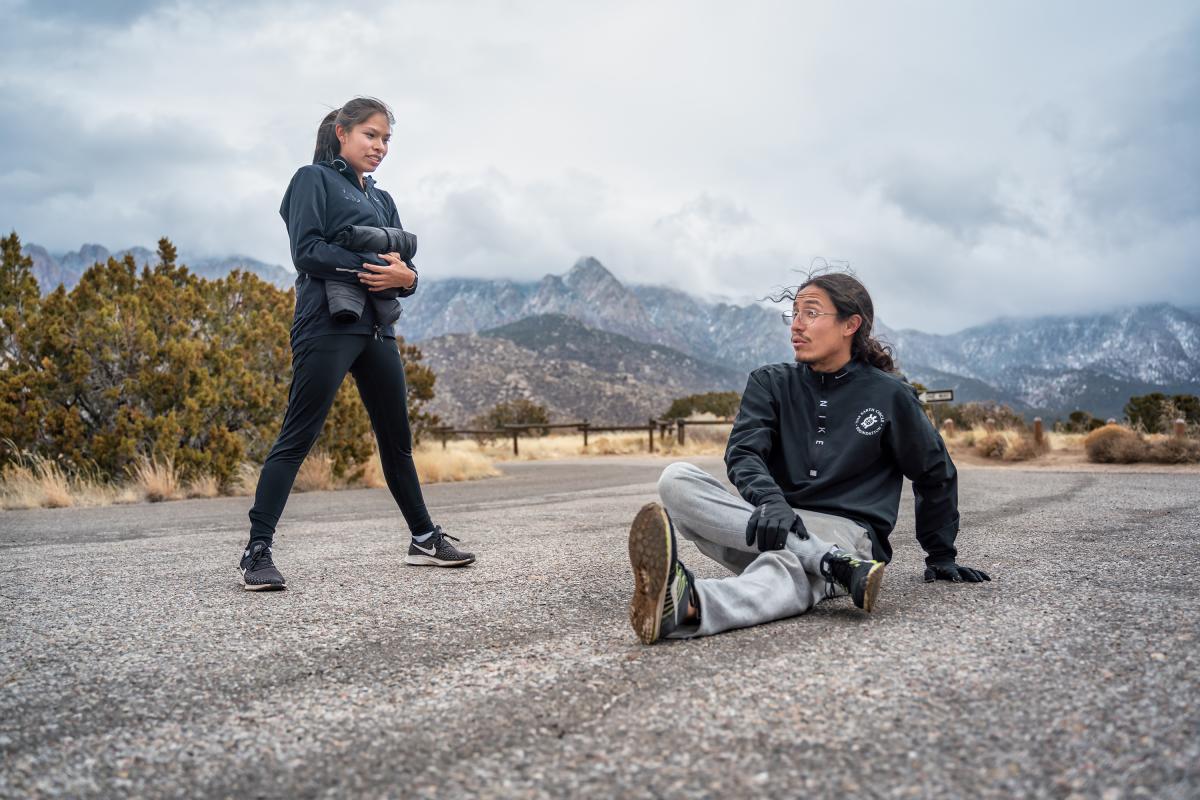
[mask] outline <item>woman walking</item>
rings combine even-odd
[[[412,533],[405,563],[449,567],[473,563],[474,555],[458,551],[427,513],[412,456],[412,439],[407,413],[404,370],[395,341],[394,323],[399,311],[396,296],[410,296],[416,289],[417,273],[398,253],[370,254],[353,252],[333,242],[349,226],[402,228],[392,196],[376,187],[370,175],[387,155],[394,117],[382,101],[359,97],[327,115],[319,126],[313,163],[299,168],[289,185],[280,210],[286,225],[296,272],[296,305],[291,337],[293,375],[283,427],[264,464],[250,513],[250,539],[239,566],[245,590],[285,589],[286,582],[272,560],[272,537],[299,468],[316,440],[346,373],[352,374],[376,435],[385,480]],[[327,281],[364,288],[371,298],[353,321],[340,321],[331,315],[326,286]]]

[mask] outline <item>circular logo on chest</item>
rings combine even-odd
[[[867,436],[871,436],[879,433],[882,429],[885,420],[883,414],[875,408],[867,408],[860,412],[856,419],[855,426],[855,430],[860,434]]]

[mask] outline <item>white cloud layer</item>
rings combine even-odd
[[[342,8],[332,3],[44,2],[2,0],[1,56],[0,224],[56,251],[93,241],[115,248],[171,237],[186,253],[247,255],[286,264],[289,256],[277,205],[293,170],[310,159],[316,124],[326,110],[359,93],[390,102],[398,119],[391,153],[376,177],[395,196],[406,225],[420,235],[423,273],[530,279],[565,270],[579,255],[596,255],[623,281],[671,284],[710,296],[744,300],[762,296],[818,257],[846,260],[873,290],[881,318],[893,326],[946,331],[1001,315],[1083,311],[1154,300],[1200,305],[1200,14],[1193,4],[888,3],[406,3]]]

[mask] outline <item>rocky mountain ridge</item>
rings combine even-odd
[[[76,251],[54,254],[38,244],[25,244],[21,252],[32,259],[34,276],[43,292],[49,292],[61,284],[69,290],[75,286],[84,272],[97,262],[105,262],[110,258],[123,259],[127,254],[132,256],[140,268],[157,262],[156,251],[140,246],[112,251],[99,244],[84,244]],[[291,288],[295,279],[295,273],[280,266],[244,256],[192,257],[182,254],[178,258],[179,263],[186,264],[193,273],[211,279],[223,277],[235,269],[251,272],[281,288]]]
[[[727,367],[702,361],[670,348],[643,342],[616,333],[591,328],[564,314],[544,314],[478,333],[442,335],[420,342],[426,362],[437,374],[436,395],[429,408],[451,424],[462,426],[499,402],[526,398],[546,407],[554,420],[581,420],[617,424],[637,424],[662,414],[676,397],[714,390],[741,390],[745,374]]]
[[[1006,403],[1026,414],[1052,418],[1082,408],[1100,416],[1119,416],[1128,396],[1154,391],[1200,394],[1200,307],[1186,297],[1180,305],[1160,303],[1105,313],[1000,319],[951,334],[930,334],[913,330],[894,330],[877,320],[877,336],[892,345],[902,372],[931,388],[953,388],[958,401],[988,400]],[[554,363],[587,365],[596,370],[609,343],[599,331],[673,351],[710,384],[697,392],[730,385],[729,372],[712,372],[715,366],[742,376],[758,365],[792,359],[787,331],[779,317],[780,308],[705,301],[677,288],[623,284],[595,258],[581,258],[564,275],[546,275],[539,281],[439,278],[424,273],[420,292],[406,301],[401,328],[407,339],[424,344],[448,335],[476,336],[523,320],[558,317],[561,352],[526,346],[539,342],[522,336],[520,327],[509,331],[509,344]],[[24,248],[35,260],[35,272],[44,290],[60,282],[72,285],[85,268],[111,254],[100,245],[86,245],[74,253],[53,256],[34,244]],[[216,278],[239,266],[283,286],[291,286],[293,273],[276,265],[233,257],[224,259],[180,260],[200,274]],[[617,383],[640,380],[638,371],[611,364],[608,373]],[[128,251],[141,263],[151,262],[155,253],[145,248],[134,248]],[[564,327],[563,317],[576,319],[589,334]],[[487,349],[501,346],[472,340],[472,345]]]

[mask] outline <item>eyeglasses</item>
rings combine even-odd
[[[796,311],[783,312],[781,315],[784,322],[790,326],[798,314],[806,324],[811,324],[816,321],[819,317],[828,315],[833,316],[837,316],[837,312],[820,312],[810,308],[798,312]]]

